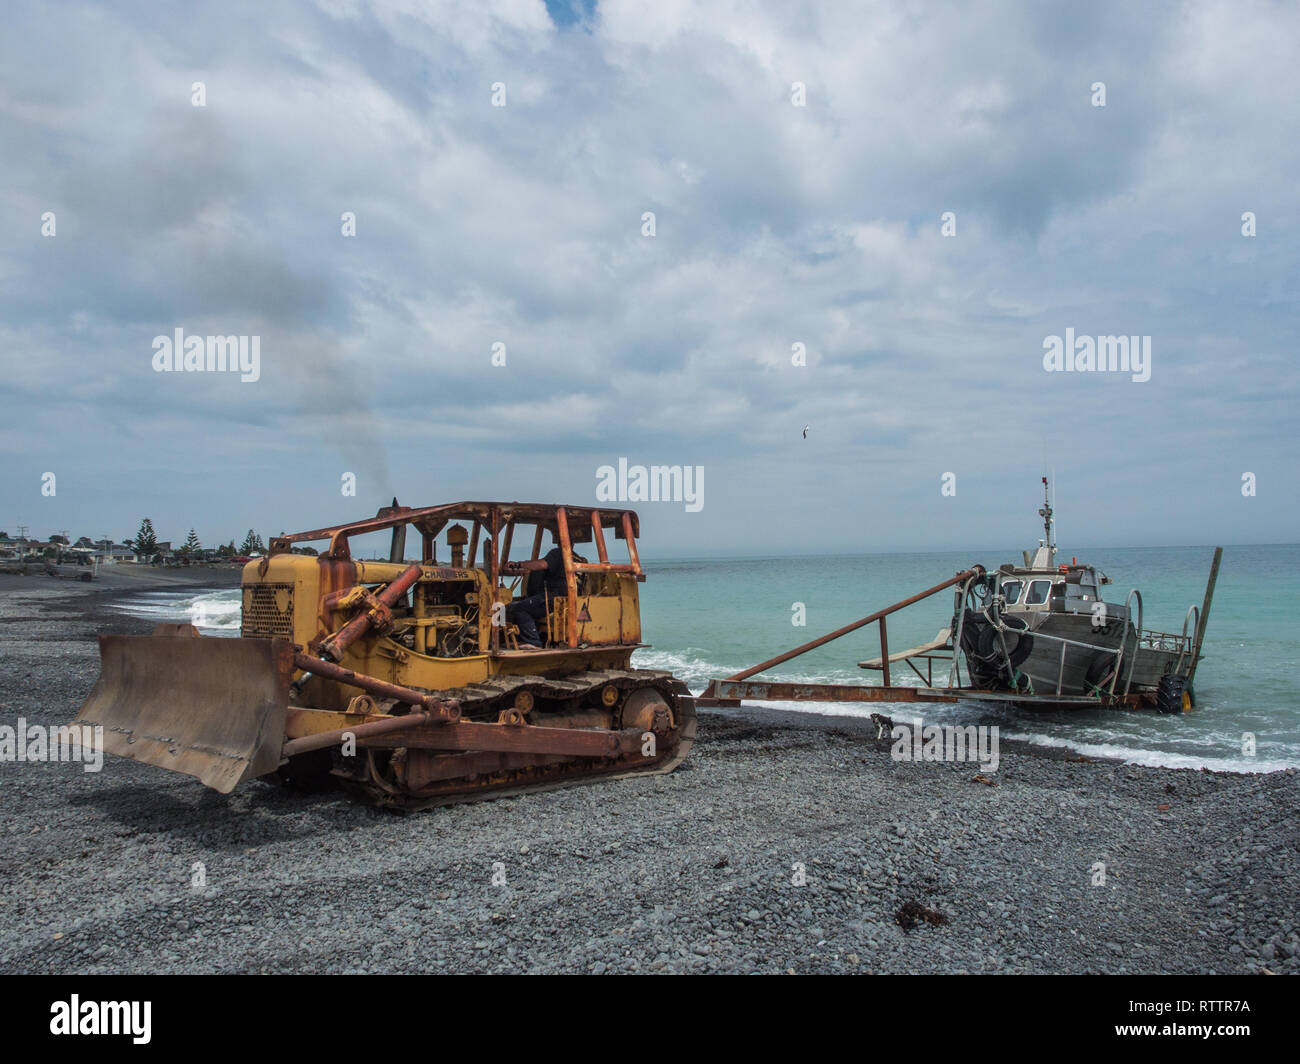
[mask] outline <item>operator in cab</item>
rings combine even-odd
[[[513,574],[543,572],[542,590],[510,602],[506,608],[506,623],[519,626],[519,647],[539,649],[545,646],[536,622],[547,617],[552,599],[567,595],[563,549],[556,544],[542,559],[507,563],[502,572]],[[571,551],[572,560],[582,563],[586,559]]]

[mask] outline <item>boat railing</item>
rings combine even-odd
[[[1118,646],[1111,647],[1036,630],[1030,633],[1034,639],[1052,640],[1061,645],[1055,694],[1063,694],[1066,649],[1071,646],[1113,655],[1116,659],[1107,694],[1112,698],[1127,654],[1128,668],[1121,697],[1128,697],[1139,651],[1156,651],[1180,655],[1173,671],[1181,674],[1184,661],[1194,652],[1195,633],[1199,630],[1200,609],[1194,604],[1188,609],[1181,634],[1142,629],[1142,599],[1139,589],[1132,589],[1126,599],[1126,609],[1133,598],[1137,600],[1137,624],[1132,627],[1138,634],[1136,640],[1130,641],[1128,637],[1129,625],[1125,623]],[[1000,634],[1023,631],[1005,624],[995,599],[990,619]],[[1015,671],[1003,637],[1001,641],[1006,668],[1012,676]]]
[[[1174,673],[1181,673],[1183,664],[1186,658],[1194,649],[1195,634],[1199,627],[1200,609],[1193,603],[1186,612],[1182,633],[1178,634],[1148,630],[1141,631],[1139,649],[1179,654],[1175,668]]]
[[[1121,698],[1128,697],[1138,652],[1143,647],[1142,618],[1142,598],[1139,590],[1135,588],[1130,591],[1125,601],[1125,618],[1118,647],[1110,647],[1035,630],[1030,633],[1034,639],[1044,639],[1058,642],[1061,646],[1056,687],[1056,695],[1062,694],[1064,683],[1065,655],[1068,645],[1113,655],[1116,659],[1107,692],[1107,698],[1114,698],[1116,685],[1123,666],[1128,639],[1129,624],[1127,619],[1134,616],[1129,607],[1132,600],[1137,599],[1137,609],[1135,630],[1138,634],[1129,656],[1127,675]],[[996,598],[992,605],[990,620],[998,631],[1008,674],[1014,678],[1016,671],[1011,662],[1004,636],[1006,632],[1013,631],[1020,635],[1022,630],[1009,627],[1004,623]],[[1166,633],[1145,633],[1154,637],[1165,638]],[[1179,637],[1167,636],[1172,640]]]
[[[1139,645],[1142,650],[1155,650],[1171,652],[1178,652],[1190,647],[1190,639],[1186,636],[1147,630],[1141,633]]]
[[[1061,644],[1061,650],[1056,689],[1056,695],[1062,695],[1066,648],[1070,646],[1116,655],[1115,676],[1119,674],[1119,666],[1123,645],[1123,640],[1119,647],[1111,647],[1036,630],[1032,631],[1012,627],[1005,624],[995,604],[993,616],[989,618],[999,633],[1013,632],[1018,635],[1028,633],[1034,640],[1041,639],[1055,641]],[[1004,637],[1001,643],[1008,674],[1014,676],[1016,671],[1010,660]],[[1113,682],[1110,694],[1113,694]]]
[[[1182,634],[1178,644],[1179,657],[1174,670],[1175,674],[1182,674],[1184,660],[1189,653],[1195,655],[1198,649],[1192,645],[1199,630],[1200,616],[1200,608],[1194,604],[1189,607],[1185,616]]]
[[[1135,588],[1130,590],[1125,600],[1126,617],[1132,618],[1133,614],[1130,609],[1130,603],[1136,596],[1137,604],[1136,624],[1132,626],[1137,637],[1129,662],[1129,666],[1122,697],[1127,698],[1140,644],[1142,628],[1143,605],[1140,591]],[[1126,622],[1121,631],[1121,637],[1114,672],[1112,676],[1108,694],[1113,698],[1116,683],[1123,664],[1129,626]]]

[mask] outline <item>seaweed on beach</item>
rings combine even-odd
[[[948,922],[946,916],[915,901],[910,900],[903,903],[895,914],[895,920],[904,931],[910,931],[923,922],[937,926]]]

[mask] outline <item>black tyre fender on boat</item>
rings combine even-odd
[[[1192,691],[1185,675],[1167,674],[1159,680],[1156,695],[1157,708],[1161,713],[1178,714],[1190,709],[1193,703]]]
[[[1027,632],[1028,625],[1023,621],[1013,617],[1004,618],[1004,623],[1009,627],[1020,629],[1020,633],[1016,637],[1014,645],[1009,648],[1009,657],[1012,667],[1017,669],[1029,656],[1034,644],[1034,637]]]
[[[1008,629],[1019,629],[1003,633],[1008,650],[1011,665],[1016,669],[1028,658],[1033,646],[1033,637],[1026,632],[1027,625],[1015,618],[1004,618],[1004,623]],[[1001,664],[1001,644],[998,630],[987,624],[980,630],[977,647],[977,652],[981,658]]]
[[[976,638],[975,652],[981,659],[988,660],[992,659],[998,648],[997,638],[998,632],[987,622],[979,628]]]
[[[984,617],[976,615],[978,619],[963,633],[963,643],[967,644],[969,632],[969,648],[984,667],[979,670],[979,675],[974,678],[981,684],[1003,684],[1014,689],[1019,666],[1029,657],[1033,646],[1033,637],[1023,630],[1028,626],[1015,618],[1004,618],[1004,623],[1013,630],[1000,634]],[[1002,638],[1005,639],[1011,669],[1009,674],[1002,653]]]

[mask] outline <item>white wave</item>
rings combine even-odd
[[[1151,767],[1189,769],[1250,774],[1280,771],[1300,766],[1300,762],[1274,759],[1262,760],[1255,758],[1227,758],[1185,755],[1166,751],[1136,748],[1107,742],[1096,743],[1084,742],[1038,733],[1022,733],[1002,732],[1003,737],[1038,745],[1066,749],[1090,757],[1119,759],[1129,764]]]
[[[128,615],[152,619],[162,622],[189,622],[205,632],[218,633],[233,633],[239,630],[241,621],[242,597],[239,588],[194,592],[147,592],[113,604],[113,608]]]
[[[636,668],[670,671],[694,691],[702,690],[709,680],[728,674],[736,670],[711,663],[699,657],[651,648],[636,650],[632,657],[632,666]]]
[[[805,702],[775,701],[755,701],[746,699],[744,704],[777,710],[831,716],[838,716],[860,718],[869,718],[872,713],[884,713],[888,716],[888,708],[897,703]]]

